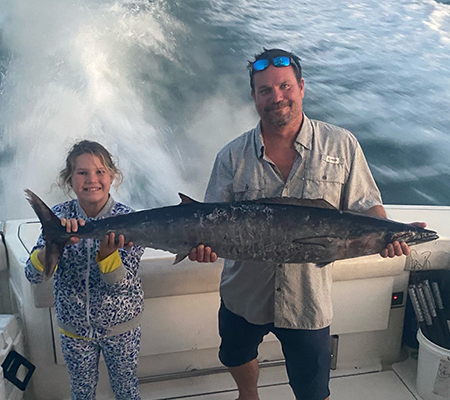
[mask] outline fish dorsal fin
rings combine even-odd
[[[181,200],[181,203],[179,204],[183,205],[195,203],[199,203],[199,202],[182,193],[178,193],[179,196]]]
[[[337,209],[327,201],[323,199],[302,199],[291,197],[282,197],[278,198],[274,197],[275,198],[262,198],[254,201],[259,204],[274,204],[289,205],[306,206],[311,207],[333,209]]]

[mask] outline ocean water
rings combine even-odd
[[[450,4],[433,0],[281,1],[169,0],[165,1],[47,0],[36,2],[21,0],[3,0],[0,4],[0,220],[35,216],[25,199],[23,189],[30,188],[51,205],[66,198],[54,185],[68,150],[75,141],[83,138],[101,141],[117,158],[126,178],[114,196],[138,209],[178,203],[178,191],[202,200],[216,152],[227,142],[255,125],[259,120],[251,101],[246,62],[263,48],[282,47],[301,56],[306,86],[304,109],[308,116],[347,128],[359,139],[386,204],[431,204],[450,205]]]

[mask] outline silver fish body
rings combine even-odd
[[[169,251],[177,255],[175,262],[179,262],[187,256],[192,248],[200,244],[208,245],[222,258],[237,260],[248,260],[281,263],[314,263],[321,265],[337,260],[379,253],[392,241],[401,240],[411,245],[438,239],[436,232],[411,225],[349,212],[344,212],[331,208],[324,200],[314,201],[291,199],[265,199],[227,203],[200,203],[180,194],[182,201],[181,205],[151,209],[89,222],[73,234],[68,234],[48,207],[32,191],[27,191],[28,199],[42,223],[47,249],[49,244],[57,244],[58,256],[51,251],[44,269],[45,276],[53,273],[54,265],[70,236],[99,239],[111,232],[125,235],[125,240],[147,247]],[[301,205],[306,203],[320,206]]]

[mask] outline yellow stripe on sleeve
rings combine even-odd
[[[96,257],[96,261],[99,266],[100,270],[103,274],[106,274],[114,271],[118,268],[119,268],[122,263],[118,250],[117,250],[104,259],[100,261],[99,258],[99,254],[97,253]]]
[[[40,249],[36,249],[31,255],[30,258],[31,262],[36,269],[40,272],[42,273],[44,271],[44,267],[38,258],[38,254],[40,251]]]
[[[31,264],[32,262],[33,266],[40,272],[43,273],[44,269],[44,267],[42,263],[40,261],[38,257],[38,253],[40,252],[40,249],[36,249],[30,256]],[[55,270],[56,271],[58,267],[58,265],[56,265]]]

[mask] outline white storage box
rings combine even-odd
[[[23,342],[22,335],[15,317],[11,315],[0,314],[0,365],[4,362],[11,349],[21,353],[23,352]],[[3,369],[0,368],[1,371],[0,376],[0,400],[16,400],[23,399],[23,392],[3,377]],[[23,379],[25,372],[19,370],[19,379]]]

